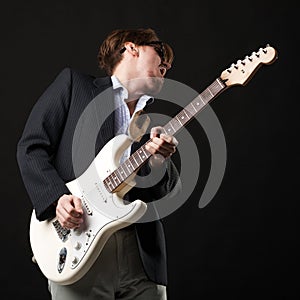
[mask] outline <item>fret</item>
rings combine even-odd
[[[140,162],[144,161],[143,160],[143,155],[141,155],[142,151],[139,149],[137,152],[137,153],[139,157]]]
[[[222,81],[219,78],[213,82],[208,88],[211,93],[212,93],[212,97],[214,97],[222,90],[226,87]]]
[[[130,173],[126,165],[126,159],[120,166],[126,175],[127,177],[131,174]]]
[[[103,182],[106,187],[109,191],[113,191],[114,189],[114,187],[109,177],[107,177]]]
[[[202,107],[200,109],[208,103],[206,102],[205,101],[202,97],[202,95],[201,97],[202,93],[198,95],[198,99],[199,97],[201,101],[202,103],[203,104],[199,103],[200,104],[198,105]]]
[[[123,180],[127,177],[123,177],[122,173],[124,172],[120,170],[122,169],[119,167],[114,171],[117,173],[118,178],[122,179],[120,181],[120,182],[125,181]]]
[[[191,103],[193,107],[196,111],[197,114],[203,106],[204,107],[205,104],[203,100],[200,96],[200,94],[196,99],[195,97],[195,101],[194,99],[192,103]],[[200,102],[199,100],[200,97]]]
[[[167,134],[168,134],[168,133],[165,128],[166,127],[162,127],[162,132],[160,133]],[[168,122],[168,124],[169,124],[169,123]]]
[[[118,169],[116,169],[114,173],[115,177],[114,177],[117,182],[118,180],[118,185],[122,182],[121,178],[120,178],[118,173]]]
[[[168,123],[162,128],[164,128],[164,132],[165,134],[172,135],[176,132],[170,123],[170,122]]]
[[[207,88],[207,91],[211,94],[211,98],[215,96],[214,95],[212,91],[211,92],[210,88]]]
[[[189,112],[186,108],[186,106],[182,111],[186,116],[188,120],[192,118],[190,117],[193,117],[193,115],[189,113]]]
[[[142,162],[144,162],[148,157],[148,156],[143,147],[142,147],[138,149],[138,153],[140,157]]]
[[[114,172],[116,171],[112,172],[111,177],[116,185],[117,187],[121,182],[119,178],[118,178],[116,173]]]
[[[198,112],[195,108],[191,102],[190,104],[188,104],[185,108],[186,112],[187,110],[191,116],[194,116],[196,112]]]
[[[225,88],[226,86],[220,78],[218,78],[214,81],[218,84],[219,88],[218,89],[219,92]]]
[[[132,155],[138,166],[140,165],[142,161],[141,160],[140,156],[139,155],[137,151],[136,153],[135,153]]]
[[[168,124],[170,124],[172,127],[174,132],[175,132],[182,127],[181,126],[181,125],[176,118],[172,118],[174,119],[170,120]]]
[[[181,125],[184,125],[188,120],[189,122],[190,117],[185,110],[184,108],[175,118],[179,121]]]
[[[210,101],[212,97],[210,91],[209,93],[208,89],[207,89],[201,93],[201,98],[202,98],[205,105]]]
[[[135,169],[139,166],[138,165],[137,162],[135,160],[133,155],[132,155],[128,158],[134,170]]]
[[[138,168],[139,165],[140,167],[140,160],[138,155],[136,154],[138,153],[133,153],[132,156]]]
[[[180,116],[178,115],[174,118],[180,123],[181,127],[183,124],[180,119]]]
[[[176,125],[172,123],[174,123],[173,120],[174,120],[176,119],[172,119],[172,120],[171,119],[169,123],[168,123],[171,127],[174,133],[176,131],[174,125]],[[180,123],[180,125],[181,125],[181,124]]]
[[[183,123],[184,125],[186,116],[184,113],[184,109],[177,115],[182,125]]]
[[[120,172],[120,173],[122,176],[123,180],[127,178],[129,175],[129,173],[128,175],[123,167],[124,164],[122,164],[119,166]],[[123,179],[123,174],[125,174],[124,178]]]
[[[128,171],[129,176],[128,174],[129,177],[130,173],[131,175],[133,171],[133,167],[130,161],[128,160],[130,159],[126,159],[123,164],[126,168]]]
[[[108,184],[112,190],[116,188],[117,186],[114,180],[113,179],[112,174],[110,174],[108,180],[109,180]]]
[[[195,111],[196,114],[198,111],[193,103],[189,104],[192,106]],[[197,105],[196,102],[195,104]]]

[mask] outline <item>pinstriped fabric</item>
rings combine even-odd
[[[30,198],[35,208],[38,219],[42,220],[54,216],[54,208],[51,204],[55,201],[63,194],[69,192],[65,185],[65,182],[74,179],[74,173],[72,159],[72,150],[73,136],[77,123],[85,108],[94,98],[94,94],[110,86],[110,79],[103,80],[99,88],[93,84],[95,77],[84,75],[69,68],[64,68],[57,76],[37,101],[32,110],[25,125],[23,132],[17,146],[17,159],[20,169],[21,175]],[[108,131],[104,134],[111,137],[113,133]],[[97,146],[98,148],[103,147],[105,140]],[[86,168],[90,162],[86,161]]]

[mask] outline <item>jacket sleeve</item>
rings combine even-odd
[[[64,182],[60,177],[53,165],[52,161],[59,143],[69,109],[71,89],[71,70],[65,67],[58,75],[41,96],[33,107],[17,145],[17,160],[22,178],[27,191],[36,213],[37,219],[42,220],[48,219],[55,216],[55,208],[54,203],[61,195],[70,193]]]
[[[157,168],[151,168],[149,164],[150,163],[146,163],[141,170],[142,171],[137,173],[138,177],[136,178],[137,186],[133,189],[137,191],[137,194],[143,195],[144,199],[148,202],[159,199],[171,193],[174,195],[181,191],[181,182],[180,178],[179,173],[174,163],[171,158],[167,158],[161,167]]]

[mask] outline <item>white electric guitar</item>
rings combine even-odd
[[[66,184],[71,193],[81,198],[84,210],[84,222],[78,229],[70,230],[63,228],[56,218],[40,222],[36,218],[34,209],[31,216],[30,229],[30,242],[33,253],[33,258],[37,263],[43,274],[50,280],[62,285],[72,284],[81,278],[90,268],[99,255],[109,237],[116,231],[129,225],[140,219],[146,211],[148,205],[139,199],[125,205],[122,197],[135,185],[134,178],[138,169],[152,156],[146,149],[144,144],[127,159],[123,163],[119,163],[121,155],[132,142],[132,138],[127,135],[118,135],[108,142],[97,155],[89,167],[81,176]],[[190,120],[213,99],[230,86],[246,84],[262,64],[271,64],[277,57],[277,51],[268,45],[231,65],[228,69],[224,70],[218,78],[163,127],[164,134],[174,135]]]

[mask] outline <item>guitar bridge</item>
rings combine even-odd
[[[62,241],[63,242],[65,242],[68,238],[69,232],[70,234],[70,229],[63,228],[59,222],[60,221],[56,220],[53,222],[52,223],[59,237]]]

